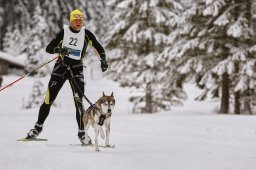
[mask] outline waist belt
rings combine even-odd
[[[73,68],[76,68],[84,66],[83,65],[83,64],[84,63],[80,62],[77,64],[67,64],[66,62],[69,62],[67,61],[65,62],[65,59],[64,60],[60,59],[59,58],[56,62],[63,66],[68,67],[69,66]]]

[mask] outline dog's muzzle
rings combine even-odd
[[[106,110],[109,112],[107,113],[111,113],[111,109]]]

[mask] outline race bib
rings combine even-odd
[[[62,47],[65,48],[69,49],[71,52],[68,57],[76,60],[80,60],[81,59],[82,51],[84,45],[84,41],[85,29],[83,26],[80,31],[81,32],[75,33],[73,33],[70,29],[68,25],[64,25],[64,36],[62,44]]]

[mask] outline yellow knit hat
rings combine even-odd
[[[76,9],[70,13],[70,23],[72,20],[79,19],[83,19],[84,17],[83,13],[79,10],[77,9]]]

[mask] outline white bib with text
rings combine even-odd
[[[75,33],[73,33],[70,29],[68,25],[64,25],[64,35],[62,44],[62,48],[66,48],[70,50],[70,53],[68,57],[76,60],[80,60],[81,59],[82,51],[84,45],[84,41],[85,29],[83,26],[80,31],[81,32]]]

